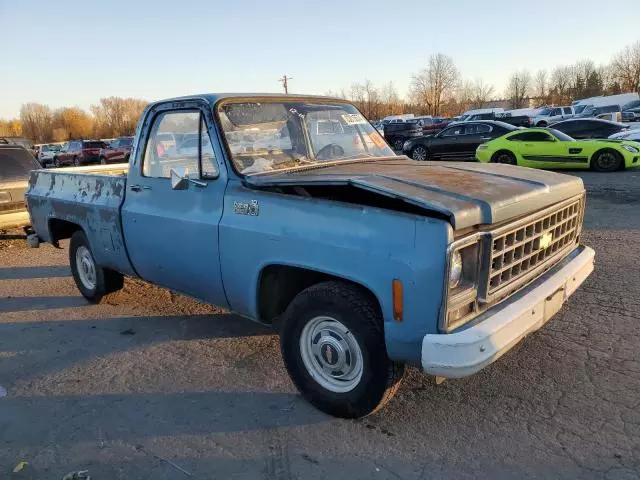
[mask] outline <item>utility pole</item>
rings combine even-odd
[[[288,80],[294,79],[292,77],[288,77],[286,74],[281,78],[279,80],[283,85],[284,90],[285,94],[288,94]]]

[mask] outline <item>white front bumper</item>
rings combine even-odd
[[[457,333],[445,334],[428,334],[423,338],[422,349],[422,365],[425,372],[433,375],[452,378],[468,376],[475,373],[496,360],[528,334],[539,329],[557,312],[559,308],[593,271],[594,251],[588,247],[581,247],[581,252],[544,281],[526,288],[521,297],[503,307],[497,306],[493,315],[490,309],[482,315],[489,316],[476,325]]]

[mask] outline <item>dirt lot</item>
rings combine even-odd
[[[277,338],[266,328],[135,280],[106,304],[90,306],[78,295],[67,267],[67,251],[44,246],[38,250],[27,249],[22,238],[0,237],[0,398],[0,444],[0,478],[60,479],[68,471],[86,469],[94,479],[266,478],[280,480],[326,478],[344,479],[497,478],[639,478],[640,469],[640,171],[605,175],[582,173],[590,193],[584,241],[597,251],[597,270],[553,321],[486,370],[471,378],[435,385],[432,379],[410,369],[398,396],[380,413],[359,421],[336,420],[318,412],[300,399],[283,369]],[[11,474],[12,467],[22,459],[30,464],[20,474]]]

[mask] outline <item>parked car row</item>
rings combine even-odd
[[[80,166],[92,164],[103,164],[127,162],[132,148],[132,137],[120,137],[108,143],[101,140],[76,140],[67,142],[63,144],[45,144],[41,145],[36,157],[42,167],[46,168],[51,167],[76,166]]]
[[[483,121],[470,121],[453,124],[434,135],[427,136],[415,134],[406,136],[400,147],[399,137],[394,137],[394,142],[390,144],[397,150],[416,160],[475,160],[476,148],[481,144],[522,128],[500,121],[485,120]],[[553,128],[570,136],[575,139],[605,139],[615,134],[628,131],[628,127],[619,123],[595,119],[569,119],[564,121],[553,124]]]

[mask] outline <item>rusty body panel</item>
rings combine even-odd
[[[81,167],[66,169],[32,171],[29,181],[29,188],[25,196],[34,229],[43,241],[55,243],[52,233],[52,223],[58,220],[72,223],[82,228],[87,236],[97,263],[129,275],[135,275],[126,252],[120,219],[120,209],[124,200],[126,181],[126,165],[105,167]]]
[[[499,223],[554,204],[567,198],[580,194],[584,191],[582,180],[577,177],[507,165],[484,165],[472,163],[451,163],[414,161],[404,157],[375,161],[338,163],[320,168],[293,170],[283,173],[273,173],[245,177],[244,183],[249,187],[333,185],[348,185],[399,199],[424,209],[426,213],[433,212],[447,217],[455,229]]]

